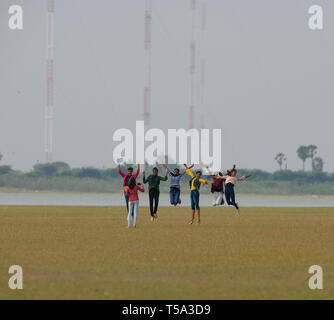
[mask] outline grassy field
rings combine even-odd
[[[158,221],[153,223],[149,219],[148,208],[140,208],[137,229],[127,229],[124,208],[66,207],[0,207],[0,299],[334,299],[334,208],[242,208],[241,217],[237,216],[232,208],[202,208],[202,224],[189,226],[189,208],[160,208]],[[324,290],[309,290],[308,285],[308,268],[315,264],[322,265],[324,273]],[[8,267],[15,264],[22,265],[24,276],[24,289],[12,291],[8,287]]]

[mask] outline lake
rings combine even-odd
[[[16,205],[45,206],[124,206],[124,198],[122,194],[118,194],[74,193],[49,193],[36,192],[32,193],[0,193],[0,206]],[[237,201],[240,206],[261,207],[334,207],[334,197],[324,196],[273,196],[251,195],[237,195]],[[211,206],[211,194],[201,194],[201,206]],[[169,194],[160,194],[160,206],[169,206]],[[183,193],[182,197],[182,205],[186,206],[190,205],[189,193]],[[140,196],[140,205],[144,206],[148,206],[148,196],[146,193]]]

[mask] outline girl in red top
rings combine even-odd
[[[136,184],[136,181],[134,177],[131,177],[129,180],[128,186],[125,187],[125,193],[128,198],[129,202],[128,201],[129,206],[128,213],[128,227],[131,227],[132,215],[133,212],[134,220],[133,226],[136,227],[137,220],[138,214],[139,200],[138,195],[138,191],[143,192],[144,192],[144,187],[141,183]]]

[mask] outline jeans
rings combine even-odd
[[[177,204],[178,204],[180,196],[180,188],[172,188],[171,186],[170,191],[170,202],[172,205]]]
[[[191,206],[192,210],[200,210],[199,203],[199,197],[200,195],[198,190],[197,189],[195,190],[191,190],[190,196],[191,198]]]
[[[232,205],[237,209],[239,208],[235,201],[235,198],[234,185],[230,183],[228,183],[225,187],[225,197],[228,205]]]
[[[128,197],[125,192],[124,190],[124,197],[126,202],[127,212],[129,211],[129,203],[128,205],[129,201]]]
[[[125,190],[124,192],[124,197],[126,202],[127,214],[129,211],[129,200],[128,196],[126,196]],[[133,215],[133,209],[132,211],[132,217]]]
[[[138,214],[138,212],[139,200],[135,200],[137,201],[132,201],[128,202],[129,206],[128,215],[128,227],[132,226],[131,225],[132,217],[134,217],[134,221],[133,226],[136,227],[137,220]]]
[[[160,191],[157,189],[154,188],[149,190],[149,197],[150,209],[150,213],[152,217],[156,214],[158,209],[159,199]]]

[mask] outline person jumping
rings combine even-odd
[[[148,181],[149,187],[149,199],[150,207],[151,221],[153,222],[157,217],[157,213],[159,201],[160,191],[159,189],[160,181],[167,181],[168,179],[167,175],[168,173],[167,168],[165,172],[165,177],[162,177],[158,175],[158,168],[154,167],[153,170],[153,174],[149,175],[146,179],[146,174],[144,170],[143,173],[143,182],[145,185]]]
[[[236,177],[237,171],[234,166],[232,170],[230,170],[230,175],[218,176],[215,177],[218,179],[224,179],[225,181],[225,196],[227,204],[235,207],[239,215],[240,215],[240,209],[238,204],[235,200],[235,193],[234,188],[236,185],[238,181],[243,181],[252,176],[252,175],[251,171],[247,176],[243,176],[239,178]]]
[[[186,172],[180,173],[180,170],[177,168],[174,169],[173,172],[169,170],[166,164],[162,164],[164,168],[168,171],[168,175],[170,176],[170,201],[171,205],[178,206],[176,205],[181,204],[180,191],[180,181]],[[194,166],[192,166],[188,168],[190,169]]]
[[[129,199],[127,195],[126,194],[126,188],[124,187],[127,187],[129,182],[129,180],[132,176],[135,180],[138,176],[140,171],[140,165],[138,162],[137,166],[137,170],[135,174],[133,174],[133,169],[132,167],[128,167],[127,170],[127,174],[123,173],[121,169],[120,164],[117,165],[118,171],[118,173],[122,176],[123,180],[123,188],[126,205],[127,211],[128,214],[129,210],[129,204],[128,206]]]
[[[201,184],[210,185],[208,181],[201,178],[202,174],[202,172],[197,170],[195,176],[190,169],[185,163],[186,172],[189,176],[190,175],[191,179],[189,182],[191,191],[190,196],[191,200],[192,218],[189,224],[193,224],[195,217],[195,213],[197,210],[197,223],[199,226],[200,222],[200,211],[199,200],[200,194],[199,192]]]
[[[213,183],[211,185],[211,192],[213,197],[212,202],[212,206],[219,206],[224,204],[224,180],[222,179],[218,179],[217,176],[223,177],[222,176],[224,175],[220,172],[216,172],[215,174],[212,174],[208,167],[206,167],[208,171],[209,175],[209,177],[213,179]]]

